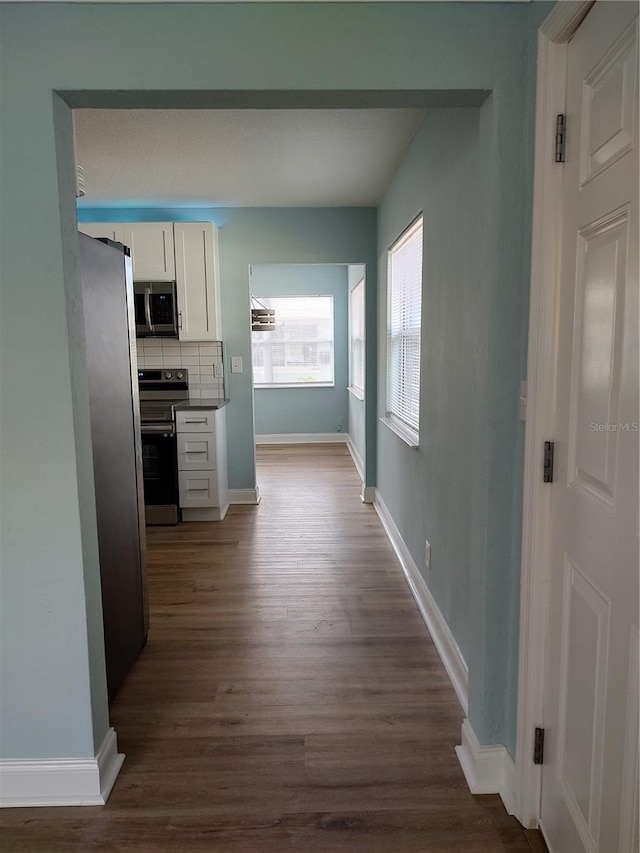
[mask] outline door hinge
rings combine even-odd
[[[544,441],[543,466],[543,483],[553,483],[554,463],[554,442],[550,441]]]
[[[545,732],[544,728],[536,727],[535,729],[534,744],[533,763],[540,766],[543,762],[544,756],[544,736]]]
[[[566,146],[566,116],[560,113],[557,117],[555,143],[555,163],[561,163],[565,162]]]

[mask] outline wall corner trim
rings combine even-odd
[[[409,551],[380,493],[376,490],[374,505],[382,524],[399,560],[409,586],[438,653],[449,677],[465,714],[468,712],[468,667],[445,619]]]
[[[228,489],[228,501],[230,505],[238,504],[245,505],[258,505],[260,502],[260,493],[259,488],[257,485],[255,488],[245,489]]]
[[[7,808],[20,807],[85,806],[105,804],[113,787],[125,757],[117,752],[117,740],[115,730],[110,727],[95,757],[90,759],[48,759],[44,760],[20,759],[10,759],[0,760],[0,807]]]
[[[504,745],[488,746],[480,746],[469,720],[465,719],[462,725],[461,738],[462,744],[455,748],[471,794],[499,794],[508,813],[514,815],[515,803],[515,762]]]
[[[362,502],[368,504],[374,504],[375,501],[376,491],[375,487],[371,486],[365,486],[364,483],[362,487],[361,498]]]

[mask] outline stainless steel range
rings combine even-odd
[[[178,486],[177,447],[174,407],[177,403],[188,399],[188,371],[183,368],[164,368],[160,369],[139,369],[138,374],[139,387],[146,524],[151,525],[169,525],[178,523],[180,518]]]

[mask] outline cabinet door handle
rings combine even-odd
[[[182,311],[179,311],[178,314],[178,328],[181,330],[183,328],[182,315]]]
[[[207,423],[207,419],[205,418],[202,418],[198,419],[185,419],[185,423],[188,424],[192,424]]]
[[[198,454],[200,455],[205,454],[209,451],[204,450],[196,451],[190,451],[186,450],[184,451],[186,455],[194,455]]]
[[[198,488],[188,488],[189,493],[190,492],[208,492],[210,488],[206,487],[202,487]]]

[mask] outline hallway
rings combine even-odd
[[[257,450],[261,506],[234,506],[223,523],[147,529],[151,626],[148,643],[110,709],[120,749],[127,757],[109,801],[104,808],[16,809],[0,813],[0,851],[215,851],[219,853],[501,853],[527,853],[544,849],[537,833],[526,831],[504,811],[498,796],[473,797],[468,791],[453,749],[459,741],[462,712],[374,509],[359,502],[360,481],[344,444],[261,447]]]

